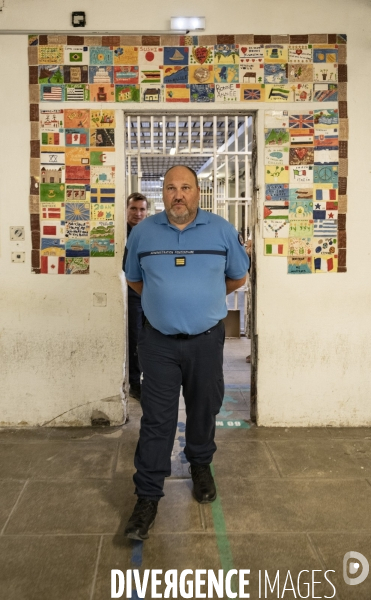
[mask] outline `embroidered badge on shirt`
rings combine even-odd
[[[181,267],[186,265],[186,257],[182,256],[180,257],[175,257],[175,266],[177,267]]]

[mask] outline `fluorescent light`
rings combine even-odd
[[[175,147],[172,147],[170,150],[170,155],[174,155],[176,154],[176,150]]]
[[[206,21],[205,17],[171,17],[171,23],[170,27],[172,31],[204,31],[206,26]]]

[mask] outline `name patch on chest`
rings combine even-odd
[[[182,267],[186,265],[186,258],[185,256],[181,256],[179,257],[175,257],[175,266],[178,267]]]

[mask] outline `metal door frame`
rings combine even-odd
[[[131,136],[126,133],[132,117],[136,117],[138,132],[142,117],[150,121],[150,151],[142,154],[157,156],[170,156],[166,151],[166,136],[162,135],[162,154],[154,151],[154,121],[155,115],[161,117],[164,132],[167,117],[175,118],[176,133],[175,138],[175,151],[172,156],[186,158],[192,154],[190,150],[192,141],[190,124],[192,116],[200,116],[200,155],[213,160],[213,201],[212,212],[219,214],[218,208],[217,185],[217,159],[221,156],[225,157],[226,169],[226,181],[228,181],[229,161],[233,157],[238,173],[238,166],[239,156],[245,156],[245,197],[242,203],[239,194],[239,181],[236,176],[235,195],[224,199],[224,213],[227,209],[230,201],[234,206],[245,205],[245,232],[247,221],[250,225],[250,234],[252,238],[252,247],[250,277],[250,307],[251,371],[251,389],[250,400],[251,420],[256,423],[257,401],[258,336],[256,334],[256,312],[257,300],[255,246],[255,228],[258,222],[258,210],[257,203],[259,189],[257,185],[257,150],[256,121],[257,111],[216,110],[206,109],[202,112],[183,107],[176,106],[172,110],[167,107],[163,110],[156,109],[130,110],[123,110],[124,124],[124,156],[125,174],[124,181],[125,199],[131,192],[131,178],[127,176],[126,167],[127,163],[130,171],[131,156],[136,156],[138,163],[138,187],[137,191],[141,191],[141,177],[139,168],[141,159],[141,151],[138,144],[138,149],[135,153],[131,147]],[[228,140],[228,124],[224,131],[225,137],[223,146],[217,150],[216,126],[218,115],[224,115],[226,125],[230,116],[235,117],[234,141]],[[248,147],[248,118],[252,117],[252,144],[251,161],[247,152],[239,152],[238,147],[238,119],[242,115],[245,119],[245,147]],[[179,116],[182,112],[187,113],[188,127],[188,143],[189,153],[179,152]],[[203,149],[203,118],[208,119],[213,118],[213,146],[212,151]],[[248,180],[251,186],[251,196],[248,196]],[[229,152],[228,147],[234,143],[234,149]],[[238,217],[238,208],[235,212],[235,223]],[[237,296],[235,296],[235,306],[237,306]],[[247,295],[245,291],[245,305]]]

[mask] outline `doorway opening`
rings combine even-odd
[[[254,194],[255,124],[254,113],[245,111],[192,112],[188,111],[153,111],[143,112],[128,111],[124,114],[126,197],[134,192],[142,193],[147,197],[149,205],[148,215],[163,211],[162,190],[164,175],[169,168],[184,163],[196,171],[200,186],[200,208],[218,214],[233,224],[246,242],[251,238],[253,245]],[[251,271],[250,278],[244,286],[227,297],[228,317],[227,336],[244,340],[251,339],[251,353],[254,357],[254,304],[252,300],[251,280],[253,276]],[[251,408],[251,419],[255,417],[255,401]]]

